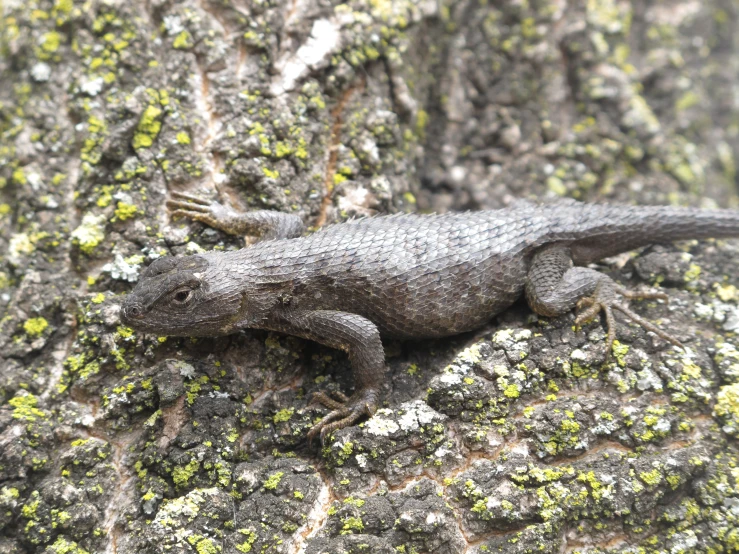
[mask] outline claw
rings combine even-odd
[[[649,331],[654,333],[664,340],[678,347],[685,348],[680,341],[669,334],[663,331],[658,327],[632,311],[628,307],[621,305],[614,305],[614,308],[622,312],[628,317]]]
[[[198,204],[206,207],[210,205],[212,202],[200,196],[182,192],[172,191],[171,196],[180,200],[185,200],[195,204]]]
[[[349,401],[349,397],[340,391],[338,390],[333,390],[329,392],[341,402],[345,403]]]
[[[318,392],[313,395],[311,403],[317,402],[333,410],[324,417],[309,430],[307,436],[311,443],[316,435],[320,435],[322,445],[324,444],[328,436],[335,431],[352,425],[365,415],[372,415],[377,411],[376,399],[376,390],[366,390],[349,397],[340,392],[331,392],[342,401],[333,400],[325,392]]]
[[[615,334],[616,324],[612,309],[610,305],[605,305],[604,309],[606,317],[607,332],[606,349],[606,360],[608,361],[612,353],[612,350],[615,339]]]
[[[655,291],[632,291],[616,284],[615,291],[622,296],[628,299],[646,300],[649,299],[659,299],[669,301],[669,297],[666,293]]]
[[[582,302],[582,299],[578,304],[578,308],[585,308],[576,315],[575,324],[579,326],[588,321],[592,320],[601,310],[602,304],[595,302],[592,298],[588,298],[589,302]],[[580,304],[582,303],[582,307]]]
[[[198,212],[182,209],[178,209],[171,213],[171,217],[175,219],[177,218],[184,217],[195,221],[199,221],[208,225],[213,225],[213,220],[210,214]]]
[[[333,410],[337,410],[343,407],[345,402],[349,399],[343,394],[341,395],[345,397],[339,401],[333,399],[329,397],[326,393],[321,391],[314,393],[310,403],[311,405],[317,403],[318,403],[328,408]]]
[[[615,296],[617,294],[627,299],[669,299],[665,293],[654,291],[641,292],[631,291],[613,283],[602,283],[590,297],[581,298],[578,302],[577,307],[580,311],[575,320],[576,326],[592,319],[602,311],[605,315],[607,328],[606,349],[606,360],[610,358],[616,335],[616,323],[613,311],[617,310],[645,329],[654,333],[664,340],[676,346],[683,348],[683,344],[678,340],[632,311],[624,304],[616,301]]]
[[[200,212],[204,213],[208,213],[209,209],[207,206],[205,206],[191,202],[186,202],[174,200],[168,200],[166,203],[167,207],[171,208],[188,210]]]

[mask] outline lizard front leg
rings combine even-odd
[[[202,222],[212,227],[233,235],[255,236],[262,240],[295,238],[301,236],[305,230],[304,224],[298,216],[277,211],[267,210],[260,210],[248,212],[240,212],[229,206],[225,206],[216,201],[211,201],[196,195],[173,191],[171,199],[167,201],[167,206],[173,210],[172,217],[185,217]]]
[[[332,410],[329,414],[311,428],[307,436],[311,440],[319,433],[323,443],[326,436],[334,431],[351,425],[364,415],[373,415],[378,406],[380,388],[385,374],[384,350],[377,327],[369,320],[359,315],[340,311],[317,310],[283,315],[278,323],[268,325],[267,328],[313,340],[327,346],[346,351],[353,369],[356,391],[351,397],[339,394],[340,400],[334,400],[322,392],[315,394],[314,399]]]
[[[613,310],[619,311],[646,329],[653,332],[663,339],[677,346],[682,346],[679,341],[629,309],[623,299],[667,299],[666,294],[655,292],[634,292],[624,289],[607,276],[589,268],[573,266],[571,253],[568,247],[560,245],[554,245],[544,248],[535,254],[526,278],[526,297],[531,308],[537,313],[547,316],[557,316],[563,314],[576,307],[581,309],[575,321],[578,326],[604,311],[608,330],[606,356],[610,356],[615,338],[615,322]]]

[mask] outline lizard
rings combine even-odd
[[[317,392],[312,400],[332,410],[309,430],[308,439],[325,436],[376,412],[386,371],[382,338],[409,339],[446,337],[479,328],[523,295],[535,313],[553,318],[577,308],[576,326],[604,313],[607,326],[606,352],[610,354],[615,338],[614,310],[678,347],[681,342],[628,308],[628,299],[668,299],[662,291],[631,292],[588,264],[650,244],[680,240],[739,236],[739,211],[655,206],[628,206],[561,201],[553,205],[520,202],[505,209],[434,215],[403,214],[375,216],[329,225],[305,237],[305,225],[297,215],[267,210],[244,212],[197,195],[174,191],[167,203],[174,217],[186,217],[232,234],[257,237],[255,244],[240,250],[155,259],[141,274],[137,284],[121,303],[121,322],[139,331],[171,336],[222,336],[247,328],[264,329],[302,337],[347,352],[355,381],[355,394]]]

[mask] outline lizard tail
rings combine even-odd
[[[610,256],[651,244],[694,239],[739,237],[739,210],[707,210],[692,208],[661,206],[646,206],[640,207],[630,206],[592,205],[582,204],[583,211],[573,228],[571,218],[567,229],[567,217],[563,217],[561,223],[557,221],[558,215],[553,216],[553,232],[571,244],[574,263],[585,264]]]

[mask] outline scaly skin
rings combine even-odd
[[[315,399],[333,410],[309,431],[309,437],[324,436],[375,412],[386,367],[381,337],[422,338],[449,336],[480,327],[525,293],[530,306],[539,314],[556,317],[577,307],[584,308],[576,322],[584,321],[604,311],[608,325],[608,352],[615,337],[613,310],[618,310],[666,340],[680,345],[675,339],[630,311],[621,298],[665,298],[661,293],[630,293],[599,272],[582,266],[602,258],[652,243],[694,238],[739,236],[739,212],[662,207],[625,207],[565,201],[539,206],[522,202],[508,209],[457,214],[380,216],[330,226],[306,237],[299,237],[304,228],[298,217],[268,210],[241,214],[230,208],[188,194],[174,193],[169,205],[175,216],[187,216],[234,234],[247,233],[262,236],[262,242],[236,252],[212,252],[191,256],[155,260],[143,273],[135,289],[123,300],[121,321],[139,331],[178,336],[220,336],[246,328],[268,329],[303,337],[348,352],[355,376],[356,392],[349,398],[341,395],[335,400],[320,392]]]

